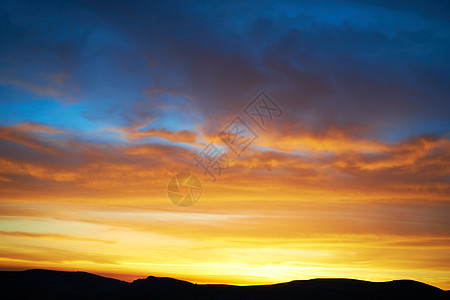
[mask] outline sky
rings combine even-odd
[[[0,270],[22,270],[32,268],[87,271],[128,281],[148,276],[168,276],[198,283],[265,284],[312,278],[350,278],[379,281],[410,278],[450,290],[450,14],[450,4],[446,1],[125,1],[17,1],[0,1]],[[178,174],[191,174],[201,182],[201,195],[191,207],[172,204],[168,184]],[[221,153],[215,167],[198,162],[212,158],[211,153]]]

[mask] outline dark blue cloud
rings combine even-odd
[[[13,88],[19,93],[27,89],[38,96],[69,103],[82,103],[86,109],[80,115],[91,120],[104,120],[112,125],[123,126],[156,119],[155,126],[174,129],[195,128],[195,123],[235,113],[261,89],[268,91],[287,109],[287,122],[309,121],[317,131],[333,126],[356,124],[369,129],[366,133],[387,138],[401,138],[426,132],[442,134],[449,130],[450,92],[447,86],[450,78],[450,62],[447,54],[450,47],[450,28],[447,3],[440,1],[422,2],[356,1],[230,1],[219,3],[208,1],[135,1],[126,4],[121,1],[68,1],[54,2],[18,1],[1,4],[1,73],[2,91]],[[5,104],[17,101],[8,91],[1,99]],[[183,114],[178,122],[173,116]]]

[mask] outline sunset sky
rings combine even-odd
[[[7,1],[0,1],[0,270],[20,270],[35,268],[85,271],[126,280],[150,276],[167,276],[199,283],[264,284],[323,277],[351,278],[378,281],[410,278],[450,290],[450,4],[446,1],[122,1]],[[191,173],[200,180],[203,192],[197,203],[186,208],[172,204],[167,192],[169,180],[179,173]],[[220,137],[238,116],[258,137],[238,156]],[[209,145],[216,145],[228,159],[229,166],[213,180],[194,159]],[[263,90],[281,110],[261,128],[244,111]]]

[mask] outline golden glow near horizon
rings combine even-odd
[[[110,158],[108,162],[88,162],[73,168],[35,162],[21,163],[2,159],[1,169],[24,176],[28,174],[54,185],[49,187],[39,186],[32,192],[13,186],[3,185],[0,223],[1,247],[1,266],[6,269],[45,268],[63,270],[82,270],[128,280],[150,275],[174,277],[200,283],[263,284],[321,277],[340,277],[379,281],[404,278],[418,280],[446,289],[450,288],[448,220],[448,196],[445,192],[447,183],[433,181],[411,182],[407,179],[415,170],[426,168],[430,174],[447,170],[427,167],[444,162],[449,140],[432,140],[425,137],[404,144],[368,146],[373,152],[382,151],[385,156],[378,161],[366,160],[358,153],[338,147],[329,147],[342,154],[332,161],[315,149],[309,152],[309,159],[287,152],[249,150],[249,154],[235,160],[229,170],[215,182],[211,182],[187,162],[181,169],[199,173],[203,187],[202,198],[193,206],[183,208],[173,205],[167,197],[167,182],[181,167],[173,162],[174,157],[163,156],[164,164],[151,167],[142,165],[161,146],[145,145],[146,151],[133,152],[134,147],[110,149],[110,153],[124,153],[138,160],[126,162]],[[388,176],[397,165],[401,167],[394,182]],[[98,155],[94,147],[85,152],[86,157]],[[432,151],[435,156],[426,156]]]
[[[363,205],[333,203],[322,205],[284,201],[277,203],[266,202],[263,206],[252,211],[249,206],[258,205],[257,201],[218,202],[227,207],[223,213],[211,203],[204,206],[200,203],[194,211],[169,210],[131,209],[121,206],[60,205],[46,203],[2,206],[9,213],[1,218],[2,252],[2,265],[19,268],[49,268],[63,270],[84,270],[125,279],[153,275],[174,277],[201,283],[262,284],[320,277],[341,277],[380,281],[402,278],[411,278],[443,287],[447,287],[448,265],[447,252],[449,245],[449,238],[414,232],[422,225],[413,217],[398,219],[398,214],[405,210],[410,214],[420,214],[421,207],[377,204]]]

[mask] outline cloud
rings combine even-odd
[[[32,88],[36,93],[58,97],[74,97],[90,106],[89,118],[111,120],[112,115],[120,114],[119,122],[135,124],[150,116],[160,116],[159,111],[152,106],[160,101],[147,94],[148,90],[161,90],[174,95],[184,95],[190,99],[190,104],[183,109],[212,120],[236,112],[261,89],[268,90],[287,109],[286,122],[301,122],[309,119],[317,129],[354,124],[369,127],[369,132],[387,134],[392,126],[407,124],[400,134],[404,136],[411,134],[407,125],[411,122],[427,123],[431,120],[445,121],[449,94],[445,84],[448,76],[448,65],[441,63],[449,36],[445,26],[433,19],[421,20],[421,13],[438,12],[436,4],[424,5],[415,4],[408,7],[415,15],[398,10],[397,6],[382,2],[352,5],[345,1],[333,8],[342,13],[339,17],[323,4],[304,3],[295,5],[288,3],[273,4],[229,3],[221,9],[211,7],[202,1],[195,3],[182,2],[173,7],[170,3],[141,3],[135,6],[122,7],[120,3],[75,1],[64,3],[63,8],[42,9],[31,3],[23,4],[22,10],[16,5],[6,6],[5,28],[10,28],[12,32],[22,32],[23,43],[34,49],[33,56],[36,60],[25,59],[25,53],[13,34],[4,33],[9,46],[3,48],[5,56],[14,56],[14,68],[6,69],[4,77]],[[31,25],[19,18],[34,10],[36,18],[43,15],[52,23],[64,18],[68,28],[79,28],[76,35],[67,36],[64,31],[56,29],[35,31]],[[394,28],[379,21],[378,14],[396,22]],[[236,20],[236,10],[245,13]],[[165,99],[163,105],[169,106],[173,100]],[[43,83],[41,78],[48,78],[49,84]],[[433,130],[443,131],[442,124]]]
[[[10,236],[14,237],[29,238],[46,239],[67,240],[85,241],[90,242],[96,242],[109,244],[114,243],[111,241],[99,240],[95,239],[79,237],[77,236],[73,236],[58,234],[41,234],[37,233],[21,232],[13,231],[15,232],[7,231],[0,231],[0,235]]]
[[[64,131],[47,125],[46,124],[32,123],[19,123],[21,124],[16,124],[12,127],[16,129],[21,132],[39,132],[51,134],[59,134],[64,133]]]
[[[53,154],[61,153],[60,151],[53,141],[44,137],[37,137],[30,133],[30,131],[35,131],[47,133],[53,133],[51,134],[62,132],[58,130],[47,126],[25,123],[10,127],[0,126],[0,136],[2,140],[12,141],[12,142],[23,145],[23,146],[37,150]]]
[[[274,189],[296,190],[301,187],[308,193],[312,191],[326,195],[333,191],[347,199],[355,196],[357,202],[362,184],[367,195],[376,200],[380,197],[415,198],[425,200],[442,201],[449,190],[447,178],[450,171],[448,158],[449,144],[448,139],[431,135],[419,136],[393,144],[358,136],[347,130],[335,128],[325,133],[311,132],[291,129],[292,134],[283,136],[269,135],[239,157],[230,151],[226,153],[231,164],[218,179],[223,183],[211,188],[219,193],[248,195],[250,190],[257,197],[266,198],[258,182],[266,182]],[[206,185],[211,180],[195,162],[193,158],[199,150],[178,143],[191,143],[198,138],[194,133],[185,131],[174,132],[159,129],[139,131],[139,127],[120,129],[129,136],[128,143],[94,143],[75,138],[68,132],[56,131],[48,126],[25,123],[2,128],[2,143],[0,174],[3,179],[0,184],[5,190],[5,196],[23,196],[38,191],[44,199],[46,194],[55,196],[65,190],[78,197],[89,194],[102,198],[134,195],[138,197],[162,194],[170,177],[181,171],[195,173]],[[149,134],[177,142],[173,144],[140,142]],[[281,197],[292,197],[289,192]]]
[[[151,123],[147,123],[139,124],[121,128],[106,128],[102,130],[108,131],[117,132],[121,134],[122,138],[130,142],[134,142],[137,140],[144,139],[150,137],[154,137],[161,138],[165,140],[170,141],[177,143],[182,143],[191,144],[195,145],[198,139],[198,134],[195,132],[187,130],[176,131],[172,131],[165,128],[160,128],[144,129],[142,128],[152,124]]]

